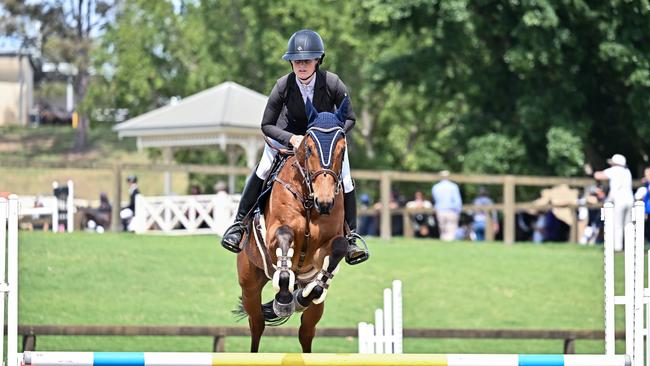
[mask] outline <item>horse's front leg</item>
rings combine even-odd
[[[299,339],[303,353],[311,353],[312,349],[312,342],[314,338],[317,324],[321,318],[324,310],[324,303],[313,304],[304,311],[301,317],[301,324],[299,330]]]
[[[250,352],[258,352],[261,338],[265,328],[265,322],[261,304],[261,292],[267,280],[263,272],[252,264],[243,251],[237,258],[237,264],[239,279],[239,283],[242,290],[242,304],[246,313],[248,314],[249,326],[251,337],[251,341]]]
[[[287,317],[293,314],[295,310],[293,292],[295,281],[295,275],[291,269],[292,264],[291,259],[293,255],[293,250],[292,246],[294,235],[293,230],[287,226],[283,225],[277,229],[275,236],[277,241],[276,255],[278,260],[276,271],[273,276],[273,285],[277,293],[273,302],[273,310],[278,317]]]
[[[311,301],[315,304],[319,304],[323,302],[332,279],[338,271],[339,263],[344,257],[347,251],[347,241],[343,236],[333,239],[331,247],[332,249],[331,255],[325,257],[323,267],[317,275],[315,280],[311,282],[303,289],[294,295],[294,300],[298,311],[302,311],[309,306]]]

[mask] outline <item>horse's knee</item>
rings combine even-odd
[[[279,244],[282,246],[283,245],[291,245],[289,244],[293,242],[294,237],[294,233],[292,229],[288,226],[286,225],[282,225],[276,230],[276,234],[275,234]]]

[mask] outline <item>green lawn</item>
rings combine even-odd
[[[334,281],[328,295],[326,310],[320,327],[355,327],[359,321],[373,321],[374,309],[381,306],[383,289],[395,278],[403,281],[404,309],[404,326],[434,328],[603,329],[603,263],[601,247],[519,244],[512,246],[396,239],[389,242],[373,239],[369,243],[372,253],[371,261],[355,267],[344,265]],[[234,255],[220,248],[217,237],[171,237],[112,234],[99,235],[83,233],[63,234],[20,232],[20,324],[180,325],[199,325],[246,326],[246,322],[235,323],[230,313],[239,295]],[[37,350],[154,351],[210,351],[212,339],[199,337],[38,337]],[[510,353],[561,353],[562,340],[548,341],[405,339],[405,352]],[[314,348],[315,352],[356,352],[356,339],[316,339]],[[296,338],[263,338],[261,352],[298,352],[300,347]],[[577,353],[602,353],[604,344],[598,341],[577,341]],[[226,343],[227,351],[248,351],[248,338],[229,337]],[[622,330],[623,311],[618,311],[617,321]],[[297,326],[299,318],[295,317],[286,326]],[[622,256],[617,256],[617,264],[622,264]]]

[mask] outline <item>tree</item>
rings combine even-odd
[[[35,50],[45,61],[55,63],[67,63],[73,65],[76,70],[73,80],[76,104],[82,106],[89,86],[90,78],[90,56],[95,44],[95,38],[99,36],[106,25],[111,20],[112,11],[115,7],[115,1],[95,0],[73,0],[69,1],[55,0],[40,2],[29,2],[17,0],[5,0],[3,6],[6,13],[3,17],[2,22],[5,31],[8,35],[19,37],[25,47]],[[74,151],[80,152],[86,148],[89,125],[88,109],[79,109],[80,116],[75,138]]]
[[[202,32],[202,27],[185,14],[179,14],[170,1],[147,1],[135,0],[124,3],[116,14],[116,21],[106,27],[106,31],[93,55],[93,63],[96,69],[100,71],[90,91],[90,96],[96,107],[127,108],[131,117],[164,105],[174,96],[185,96],[203,88],[215,77],[209,77],[209,72],[213,70],[212,64],[201,59],[201,40],[197,40],[183,31]],[[204,83],[189,83],[198,79]],[[196,70],[193,79],[188,76]],[[192,50],[197,50],[197,56],[193,55]]]
[[[452,166],[465,164],[462,160],[472,138],[495,132],[522,143],[526,152],[521,158],[527,173],[555,174],[553,165],[559,155],[557,146],[547,149],[546,136],[576,136],[583,145],[586,159],[594,165],[601,165],[613,152],[623,152],[634,166],[639,166],[650,146],[650,123],[647,111],[650,103],[650,24],[647,20],[649,10],[647,3],[624,2],[588,3],[580,1],[484,1],[452,0],[432,3],[420,0],[404,0],[395,2],[368,0],[363,2],[378,33],[395,39],[394,46],[382,52],[375,65],[380,85],[400,84],[402,89],[423,100],[426,106],[421,108],[435,114],[427,119],[433,123],[446,119],[445,112],[440,107],[450,103],[458,105],[453,136],[431,130],[430,140],[452,139],[460,152],[448,163]],[[572,152],[569,162],[581,166]],[[552,127],[561,128],[562,134],[548,132]]]

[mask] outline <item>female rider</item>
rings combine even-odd
[[[278,147],[295,147],[299,146],[307,130],[307,117],[304,106],[308,97],[314,106],[319,112],[328,111],[332,112],[340,105],[347,93],[347,88],[337,75],[319,69],[325,55],[323,42],[319,34],[311,30],[300,30],[292,35],[288,42],[288,48],[282,59],[290,62],[293,71],[278,80],[270,94],[261,124],[262,132]],[[236,253],[241,251],[241,241],[245,228],[244,221],[256,202],[261,191],[263,183],[270,173],[271,166],[277,151],[266,144],[262,158],[255,171],[249,178],[243,191],[234,224],[227,229],[220,244],[225,248]],[[346,149],[341,175],[344,189],[344,202],[345,220],[352,232],[348,237],[348,251],[345,259],[351,264],[361,263],[368,258],[368,253],[356,245],[356,238],[360,238],[356,232],[356,201],[353,182],[351,178],[348,157]],[[344,130],[348,132],[355,124],[355,114],[349,106]]]

